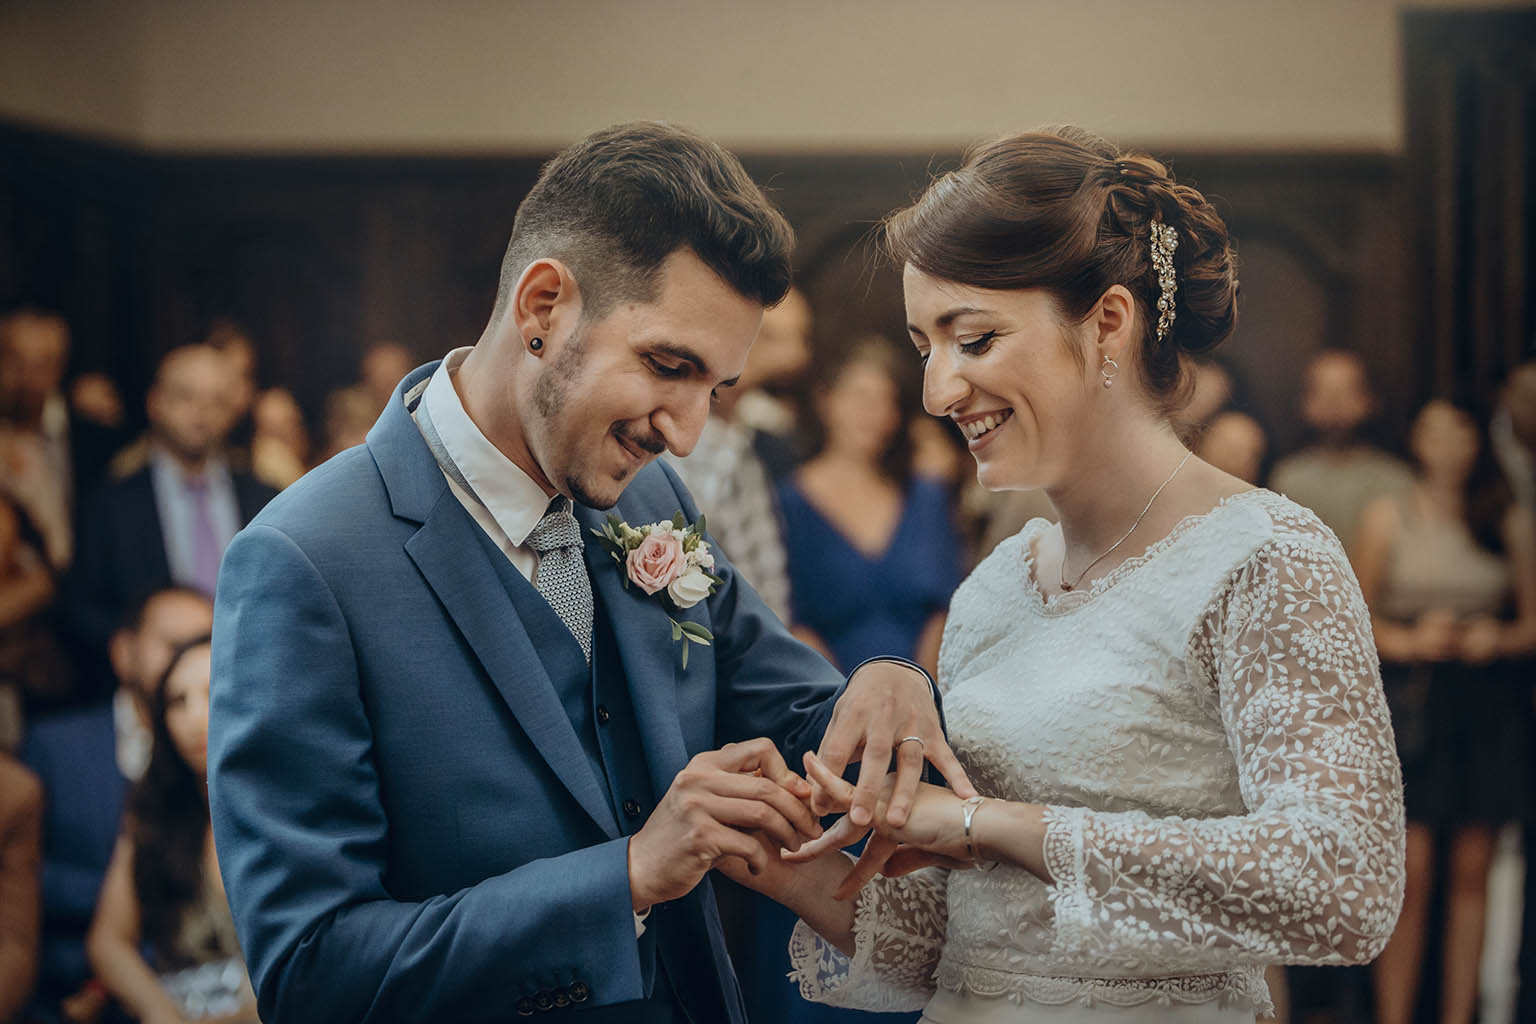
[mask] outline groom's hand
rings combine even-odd
[[[779,845],[795,851],[803,841],[819,837],[822,830],[807,803],[812,789],[804,779],[790,771],[771,740],[758,738],[696,755],[677,776],[640,831],[631,838],[628,848],[628,865],[633,907],[638,914],[654,904],[686,896],[723,858],[738,857],[756,871],[769,867],[765,846],[747,832],[763,832]]]
[[[897,762],[894,790],[884,810],[884,823],[898,828],[905,825],[919,787],[924,759],[934,764],[962,800],[977,794],[944,737],[928,677],[908,664],[878,660],[859,667],[838,701],[817,755],[832,773],[840,776],[855,757],[862,762],[849,816],[856,826],[870,826],[885,786],[893,751]],[[816,807],[822,814],[833,809]]]

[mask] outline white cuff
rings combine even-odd
[[[642,913],[634,913],[635,935],[637,939],[643,935],[646,929],[646,920],[652,908],[648,908]]]

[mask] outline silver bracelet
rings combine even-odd
[[[975,847],[972,827],[975,814],[986,798],[978,795],[967,799],[962,802],[964,838],[967,855],[971,862],[973,867],[985,871],[991,871],[996,865],[995,861],[983,863],[978,859]]]

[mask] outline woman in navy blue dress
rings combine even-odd
[[[902,655],[934,669],[945,610],[962,574],[960,546],[948,489],[942,482],[912,477],[909,414],[915,403],[910,361],[881,339],[872,339],[854,344],[826,376],[815,397],[818,430],[815,454],[795,473],[779,482],[791,587],[793,626],[845,671],[875,655]]]
[[[934,672],[946,609],[964,568],[947,484],[912,476],[909,421],[916,404],[916,364],[883,339],[873,338],[851,344],[815,390],[816,452],[798,471],[778,482],[791,591],[792,629],[846,672],[873,655],[896,655],[912,659]],[[786,945],[796,917],[786,909],[753,893],[746,939],[750,952],[741,975],[750,1019],[757,1021],[827,1024],[833,1022],[916,1021],[916,1014],[870,1014],[806,1002],[787,978]]]

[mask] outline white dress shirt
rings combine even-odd
[[[448,454],[475,492],[472,496],[445,472],[445,478],[458,501],[526,579],[535,580],[538,555],[526,542],[528,536],[544,517],[551,498],[529,475],[488,440],[465,411],[452,379],[472,349],[464,346],[449,353],[431,377],[421,398]]]
[[[196,550],[195,499],[189,488],[190,481],[170,455],[157,447],[152,452],[150,459],[151,481],[171,578],[179,585],[207,591],[207,582],[199,577]],[[223,552],[242,525],[241,512],[228,465],[222,457],[215,457],[206,464],[202,476],[206,492],[206,506],[219,552]]]
[[[448,353],[430,379],[419,401],[425,406],[441,442],[456,467],[474,490],[473,497],[444,471],[445,478],[456,499],[524,577],[534,582],[539,554],[525,541],[546,513],[551,497],[519,466],[503,454],[478,428],[465,410],[452,379],[472,349],[464,346]],[[635,915],[636,937],[644,933],[646,913]]]

